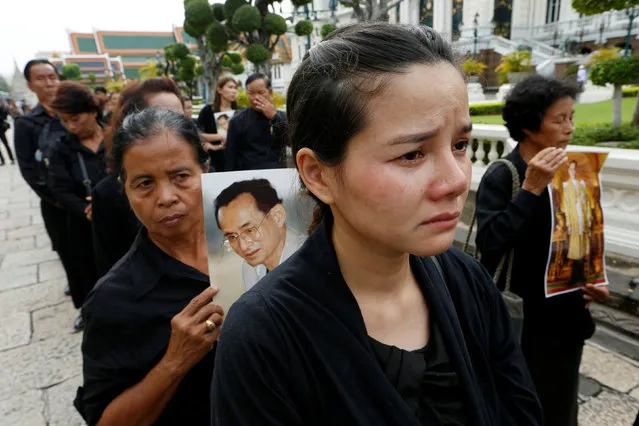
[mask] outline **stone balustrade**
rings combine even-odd
[[[602,206],[604,211],[606,251],[639,259],[639,150],[632,150],[576,146],[570,145],[568,151],[608,152],[609,154],[601,173],[602,189]],[[463,243],[466,237],[478,185],[486,170],[488,164],[508,154],[515,147],[516,142],[510,139],[506,128],[501,125],[474,125],[472,146],[467,153],[473,164],[471,190],[462,220],[456,232],[456,241]],[[470,241],[474,243],[474,235]]]

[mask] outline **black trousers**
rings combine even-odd
[[[0,138],[5,146],[8,153],[9,160],[13,163],[14,161],[14,157],[8,141],[6,136],[5,131],[0,128]],[[4,164],[5,160],[2,154],[1,149],[0,151],[0,164]],[[0,122],[0,126],[2,125]]]
[[[91,223],[86,218],[79,218],[69,213],[66,218],[67,222],[67,237],[66,256],[60,256],[68,258],[68,266],[67,275],[73,303],[77,309],[81,308],[88,294],[93,288],[98,279],[98,275],[94,257]]]
[[[533,344],[524,341],[521,346],[543,409],[544,421],[544,426],[578,426],[578,403],[579,369],[583,351],[583,343],[563,346],[546,345],[537,341]]]
[[[67,237],[67,212],[63,209],[55,206],[47,201],[42,200],[40,201],[41,211],[46,230],[52,243],[53,250],[59,253],[63,247]]]

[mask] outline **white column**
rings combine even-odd
[[[434,0],[433,28],[442,34],[446,36],[449,41],[452,35],[452,0]]]
[[[530,37],[531,19],[533,5],[534,1],[520,0],[513,0],[513,5],[511,25],[511,39],[527,38]]]

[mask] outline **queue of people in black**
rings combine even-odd
[[[235,110],[236,82],[221,78],[214,102],[193,122],[177,85],[167,78],[151,79],[123,91],[106,130],[100,121],[99,105],[89,91],[76,83],[58,84],[55,69],[46,61],[30,61],[24,73],[41,104],[16,123],[16,144],[22,175],[40,197],[46,226],[65,268],[83,328],[83,382],[73,403],[89,425],[474,425],[575,425],[577,408],[574,381],[584,340],[591,334],[587,302],[606,298],[607,290],[586,289],[583,297],[553,298],[553,312],[575,312],[578,338],[571,342],[546,341],[533,325],[524,323],[524,353],[519,345],[499,290],[482,264],[450,246],[470,186],[471,164],[466,153],[472,130],[465,85],[450,46],[432,28],[373,23],[339,29],[309,51],[295,73],[288,90],[286,118],[273,107],[269,80],[263,75],[250,76],[246,85],[251,107],[234,115],[227,135],[217,131],[214,113]],[[213,300],[218,288],[210,285],[200,175],[213,171],[284,167],[284,140],[288,137],[303,186],[317,204],[307,242],[283,264],[273,269],[225,313]],[[510,156],[521,176],[522,192],[512,201],[506,187],[511,178],[497,168],[481,183],[478,200],[479,240],[488,270],[495,267],[490,262],[513,247],[520,252],[546,234],[537,231],[545,200],[541,189],[562,161],[561,151],[572,132],[572,87],[548,76],[523,81],[506,101],[504,114],[510,134],[521,144]],[[526,319],[550,308],[536,299],[543,286],[532,273],[524,287],[512,288],[529,302]],[[549,391],[550,374],[544,374],[544,365],[562,382]],[[553,369],[553,350],[565,355],[565,362]]]

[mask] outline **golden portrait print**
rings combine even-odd
[[[597,285],[607,285],[605,265],[604,238],[604,221],[601,203],[601,182],[599,174],[607,157],[607,153],[589,152],[568,152],[568,161],[555,175],[550,187],[550,191],[553,225],[546,276],[546,298],[577,290],[589,283]]]

